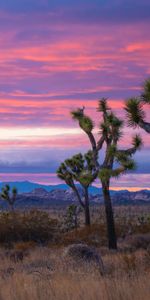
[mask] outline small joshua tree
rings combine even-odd
[[[5,185],[2,189],[1,198],[7,202],[9,206],[11,211],[14,211],[14,206],[17,196],[17,190],[14,186],[12,189],[12,191],[10,191],[10,187],[9,185]]]
[[[80,153],[76,155],[75,155],[71,158],[64,161],[60,166],[57,171],[57,175],[60,179],[65,181],[67,185],[69,185],[75,193],[79,202],[85,213],[85,225],[89,226],[90,224],[90,219],[89,198],[89,193],[88,191],[89,187],[97,177],[98,173],[94,163],[93,157],[93,153],[94,152],[90,151],[84,155]],[[79,186],[76,185],[76,183],[79,183]]]
[[[146,122],[145,120],[146,114],[145,116],[144,106],[145,104],[149,104],[150,106],[150,79],[144,82],[143,91],[139,97],[136,97],[128,99],[125,105],[125,109],[127,114],[128,123],[130,127],[138,127],[138,126],[145,130],[148,133],[150,133],[150,123]]]
[[[65,225],[66,225],[68,229],[75,229],[73,228],[77,229],[78,227],[78,216],[81,210],[80,209],[77,205],[73,204],[71,204],[67,209],[66,215],[65,218]]]
[[[102,113],[102,121],[100,124],[100,137],[97,143],[93,134],[93,130],[94,126],[93,122],[90,117],[84,114],[84,109],[78,109],[72,112],[73,119],[77,120],[81,128],[87,135],[91,144],[92,150],[92,160],[95,166],[95,172],[101,181],[104,199],[106,216],[108,239],[109,249],[117,249],[117,241],[115,229],[113,212],[110,194],[110,181],[111,177],[117,177],[122,174],[128,170],[132,170],[135,168],[135,164],[132,158],[132,156],[141,145],[141,138],[137,135],[133,138],[132,147],[128,149],[123,150],[118,149],[118,144],[122,134],[123,121],[118,118],[111,110],[108,106],[106,98],[99,101],[98,111]],[[102,163],[100,163],[98,155],[104,144],[105,142],[105,152],[104,159]]]

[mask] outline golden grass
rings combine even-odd
[[[4,255],[4,250],[1,251],[0,268],[0,300],[25,300],[29,299],[34,300],[90,300],[150,300],[150,269],[149,258],[147,255],[146,250],[141,250],[134,253],[124,254],[126,253],[110,253],[107,251],[103,258],[105,269],[105,276],[101,277],[95,265],[79,264],[64,257],[64,249],[55,250],[46,248],[37,248],[32,250],[23,262],[14,263]]]
[[[102,300],[149,300],[150,290],[149,286],[150,276],[139,276],[135,278],[129,278],[129,277],[118,279],[92,279],[89,275],[85,278],[72,277],[62,276],[57,275],[52,279],[43,278],[34,276],[28,276],[24,274],[19,275],[15,274],[12,278],[7,280],[7,282],[4,281],[0,283],[0,299],[15,300],[24,300],[28,299],[37,300],[51,300],[55,299],[60,300]]]
[[[150,300],[150,238],[149,234],[150,230],[149,211],[149,207],[120,207],[115,207],[115,219],[118,238],[118,245],[120,250],[117,252],[110,252],[107,247],[106,226],[105,221],[104,208],[93,207],[91,212],[93,221],[91,227],[87,228],[83,226],[82,215],[80,221],[81,225],[77,230],[73,230],[66,232],[63,227],[55,225],[53,231],[53,221],[47,228],[47,220],[44,213],[44,220],[42,212],[38,213],[40,221],[37,221],[37,213],[33,218],[29,215],[25,223],[22,220],[22,214],[20,217],[20,223],[15,222],[15,231],[11,232],[11,222],[9,222],[9,215],[1,214],[1,223],[0,229],[3,248],[0,248],[0,300],[94,300]],[[64,248],[69,244],[84,242],[91,246],[96,246],[98,251],[102,254],[105,270],[105,274],[102,278],[97,265],[74,261],[65,256]],[[47,243],[43,243],[47,247],[40,247],[38,243],[29,238],[31,234],[23,239],[20,230],[25,234],[26,230],[25,224],[30,225],[26,228],[31,229],[28,233],[38,233],[38,239],[44,235]],[[56,210],[52,215],[49,211],[48,219],[54,216],[58,221],[63,224],[63,216],[62,211]],[[11,252],[23,252],[24,256],[22,261],[12,259]],[[17,229],[19,234],[15,240],[13,232],[17,233]],[[54,237],[52,240],[49,236],[52,230]],[[7,242],[10,233],[11,243]],[[12,250],[6,250],[6,247],[12,247]],[[144,215],[144,221],[140,218]]]

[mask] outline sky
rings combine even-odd
[[[78,152],[85,152],[90,146],[86,137],[71,118],[70,111],[85,105],[87,114],[91,115],[98,126],[100,117],[96,111],[97,101],[102,97],[107,97],[113,110],[124,119],[125,115],[123,110],[124,102],[128,97],[136,96],[140,94],[142,84],[145,79],[150,77],[150,0],[144,0],[59,0],[0,0],[0,150],[0,181],[27,180],[49,184],[55,184],[60,183],[55,174],[60,162]],[[123,176],[118,180],[113,180],[111,184],[113,188],[129,188],[133,190],[139,188],[150,188],[150,136],[143,131],[130,129],[126,126],[123,137],[120,143],[120,147],[130,147],[132,136],[137,132],[141,133],[145,145],[140,152],[136,154],[137,170],[130,174]],[[147,120],[150,119],[150,108],[146,107]],[[95,130],[96,139],[99,137]]]

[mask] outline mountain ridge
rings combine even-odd
[[[68,185],[64,184],[49,185],[43,184],[38,183],[29,181],[25,180],[27,181],[12,181],[0,182],[0,189],[7,184],[9,184],[11,188],[15,186],[18,190],[18,192],[19,194],[31,192],[36,189],[38,188],[42,188],[48,191],[59,189],[64,190],[69,190],[70,188]],[[100,187],[92,186],[88,189],[91,194],[95,194],[99,193],[102,194],[102,188]],[[126,189],[124,190],[110,190],[111,192],[111,194],[118,193],[130,193],[132,192]],[[150,190],[146,189],[141,189],[141,190],[137,192],[142,192],[146,191],[150,192]],[[135,193],[138,191],[135,191],[131,193]]]
[[[47,186],[48,190],[44,189],[45,185],[34,184],[30,183],[30,189],[36,186],[37,187],[29,191],[26,187],[26,192],[20,193],[17,195],[17,199],[15,204],[15,208],[22,209],[32,209],[30,208],[48,209],[55,206],[66,206],[72,203],[78,203],[76,196],[72,189],[68,187],[65,189],[66,185],[62,184],[58,185]],[[112,201],[114,205],[137,205],[150,204],[150,190],[144,190],[133,192],[127,190],[121,191],[111,191]],[[89,196],[90,200],[90,204],[103,204],[104,202],[101,188],[93,187],[92,188]],[[0,205],[1,209],[7,209],[7,204],[4,200],[0,199]],[[15,185],[15,182],[11,182],[11,184],[9,183],[11,187]],[[81,196],[83,191],[80,190]],[[3,185],[7,184],[5,182]],[[23,182],[26,184],[27,182]]]

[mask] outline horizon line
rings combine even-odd
[[[110,186],[110,190],[117,191],[121,191],[126,190],[132,192],[140,191],[145,190],[146,190],[150,191],[150,188],[148,187],[142,187],[144,188],[140,187],[116,187]],[[0,181],[0,183],[17,183],[15,182],[19,183],[23,183],[27,182],[29,183],[36,184],[44,186],[55,186],[53,187],[60,185],[66,185],[67,187],[67,184],[65,183],[49,184],[32,181],[26,180],[19,181],[19,180],[17,181]],[[91,185],[91,187],[102,188],[99,186],[95,185]]]

